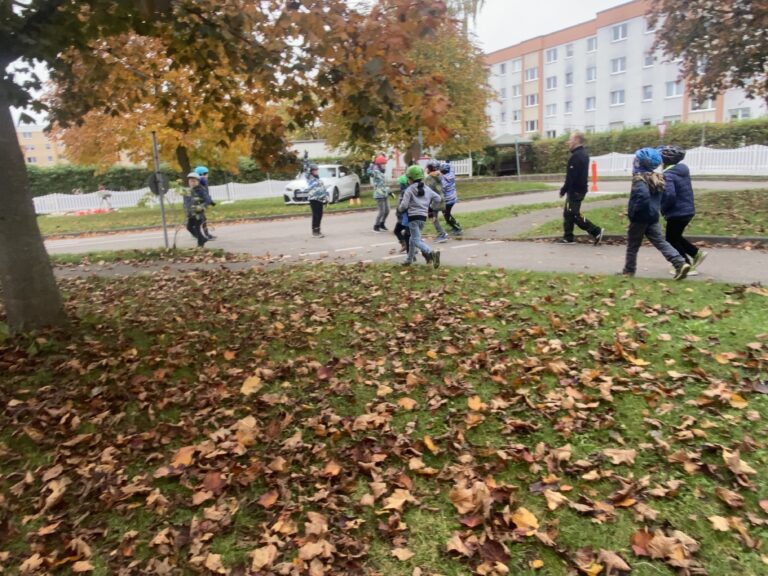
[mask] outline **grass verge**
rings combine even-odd
[[[232,261],[239,260],[241,257],[221,249],[208,249],[204,251],[192,249],[127,249],[129,250],[98,251],[81,254],[50,254],[50,260],[54,265],[67,266],[94,265],[94,264],[115,263],[136,264],[161,261],[174,262],[193,262]]]
[[[238,272],[213,271],[111,280],[90,277],[62,282],[72,325],[67,329],[0,341],[0,512],[3,529],[0,556],[12,574],[22,569],[64,573],[91,567],[94,574],[163,572],[170,566],[181,573],[295,573],[423,575],[619,573],[619,562],[628,562],[634,575],[676,574],[683,563],[691,573],[764,575],[768,518],[766,423],[768,416],[768,336],[765,332],[766,289],[717,284],[477,270],[318,265]]]

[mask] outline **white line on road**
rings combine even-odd
[[[498,240],[494,241],[488,241],[484,242],[484,244],[489,245],[501,244],[505,242],[504,241]]]
[[[327,251],[317,251],[315,252],[299,253],[299,257],[312,256],[320,255],[330,253]]]
[[[363,260],[362,263],[366,264],[370,264],[373,263],[373,260]]]
[[[341,252],[357,250],[362,250],[364,246],[354,246],[356,247],[343,248],[335,249],[335,252]]]
[[[389,260],[394,259],[401,258],[405,255],[401,254],[396,254],[398,255],[392,255],[383,257],[382,259],[385,260]]]
[[[469,244],[464,244],[451,247],[451,249],[463,249],[477,246],[480,244],[476,243],[473,243]]]
[[[396,242],[387,242],[383,243],[379,243],[369,245],[372,247],[380,247],[385,246],[398,245],[398,243]]]

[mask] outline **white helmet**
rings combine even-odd
[[[194,179],[199,181],[200,179],[200,177],[198,173],[193,171],[194,172],[190,172],[187,176],[188,179]]]

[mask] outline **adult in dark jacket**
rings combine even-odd
[[[689,168],[682,162],[686,151],[676,146],[663,146],[658,149],[661,155],[664,169],[665,183],[665,188],[661,203],[661,212],[666,221],[665,239],[691,264],[692,269],[689,274],[694,274],[697,268],[707,256],[707,252],[698,248],[682,236],[684,231],[695,215],[695,208],[694,195]]]
[[[675,280],[683,280],[690,270],[690,266],[674,247],[664,240],[659,220],[661,198],[664,191],[664,176],[654,171],[661,163],[661,156],[655,148],[642,148],[635,153],[632,184],[628,206],[628,215],[630,222],[628,230],[626,256],[623,274],[627,276],[634,276],[636,271],[637,256],[644,237],[650,241],[675,268]]]
[[[578,132],[573,132],[567,142],[571,153],[568,163],[565,182],[560,191],[560,197],[566,196],[563,218],[563,225],[564,233],[563,237],[559,242],[565,244],[571,244],[575,243],[574,230],[574,225],[588,232],[593,238],[595,246],[599,244],[603,236],[603,229],[586,219],[581,213],[581,205],[588,191],[589,156],[584,146],[584,135]]]

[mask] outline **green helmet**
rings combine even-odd
[[[404,185],[408,184],[408,179],[403,173],[398,179],[398,183],[402,185]]]
[[[424,177],[424,171],[422,167],[417,165],[409,166],[406,171],[406,175],[409,179],[413,181],[422,180]]]

